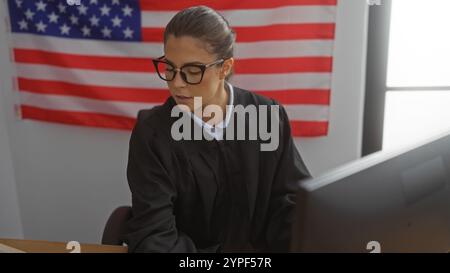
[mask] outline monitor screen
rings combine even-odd
[[[449,252],[450,245],[450,134],[446,134],[411,148],[390,153],[382,152],[376,153],[333,170],[321,176],[300,182],[292,240],[291,251],[296,252]]]

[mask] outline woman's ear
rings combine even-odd
[[[231,71],[234,64],[234,58],[230,58],[226,60],[225,60],[223,64],[222,69],[220,76],[220,79],[225,79],[226,77]]]

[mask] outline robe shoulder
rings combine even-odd
[[[139,110],[137,116],[136,126],[135,124],[134,130],[145,131],[146,134],[156,135],[157,134],[165,134],[169,133],[170,127],[168,126],[171,122],[171,114],[172,106],[175,106],[175,103],[171,97],[169,97],[164,104],[156,106],[152,108]]]
[[[235,93],[235,105],[236,105],[240,104],[244,106],[249,105],[256,105],[254,106],[263,105],[276,105],[280,104],[276,101],[270,98],[263,96],[251,91],[237,87],[234,87]]]

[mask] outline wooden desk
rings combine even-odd
[[[0,239],[0,243],[29,253],[69,253],[73,250],[67,249],[66,250],[67,242],[55,242],[43,241],[31,240],[9,239]],[[80,243],[80,253],[127,253],[127,247],[123,246],[102,245],[96,244],[86,244]]]

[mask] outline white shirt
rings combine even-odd
[[[200,118],[194,114],[190,113],[194,120],[199,126],[203,127],[206,132],[211,135],[214,139],[219,140],[223,140],[223,131],[228,125],[230,121],[231,117],[231,113],[233,112],[234,102],[234,92],[233,87],[229,82],[225,81],[229,88],[229,99],[225,119],[215,126],[211,126],[211,125],[205,122]]]

